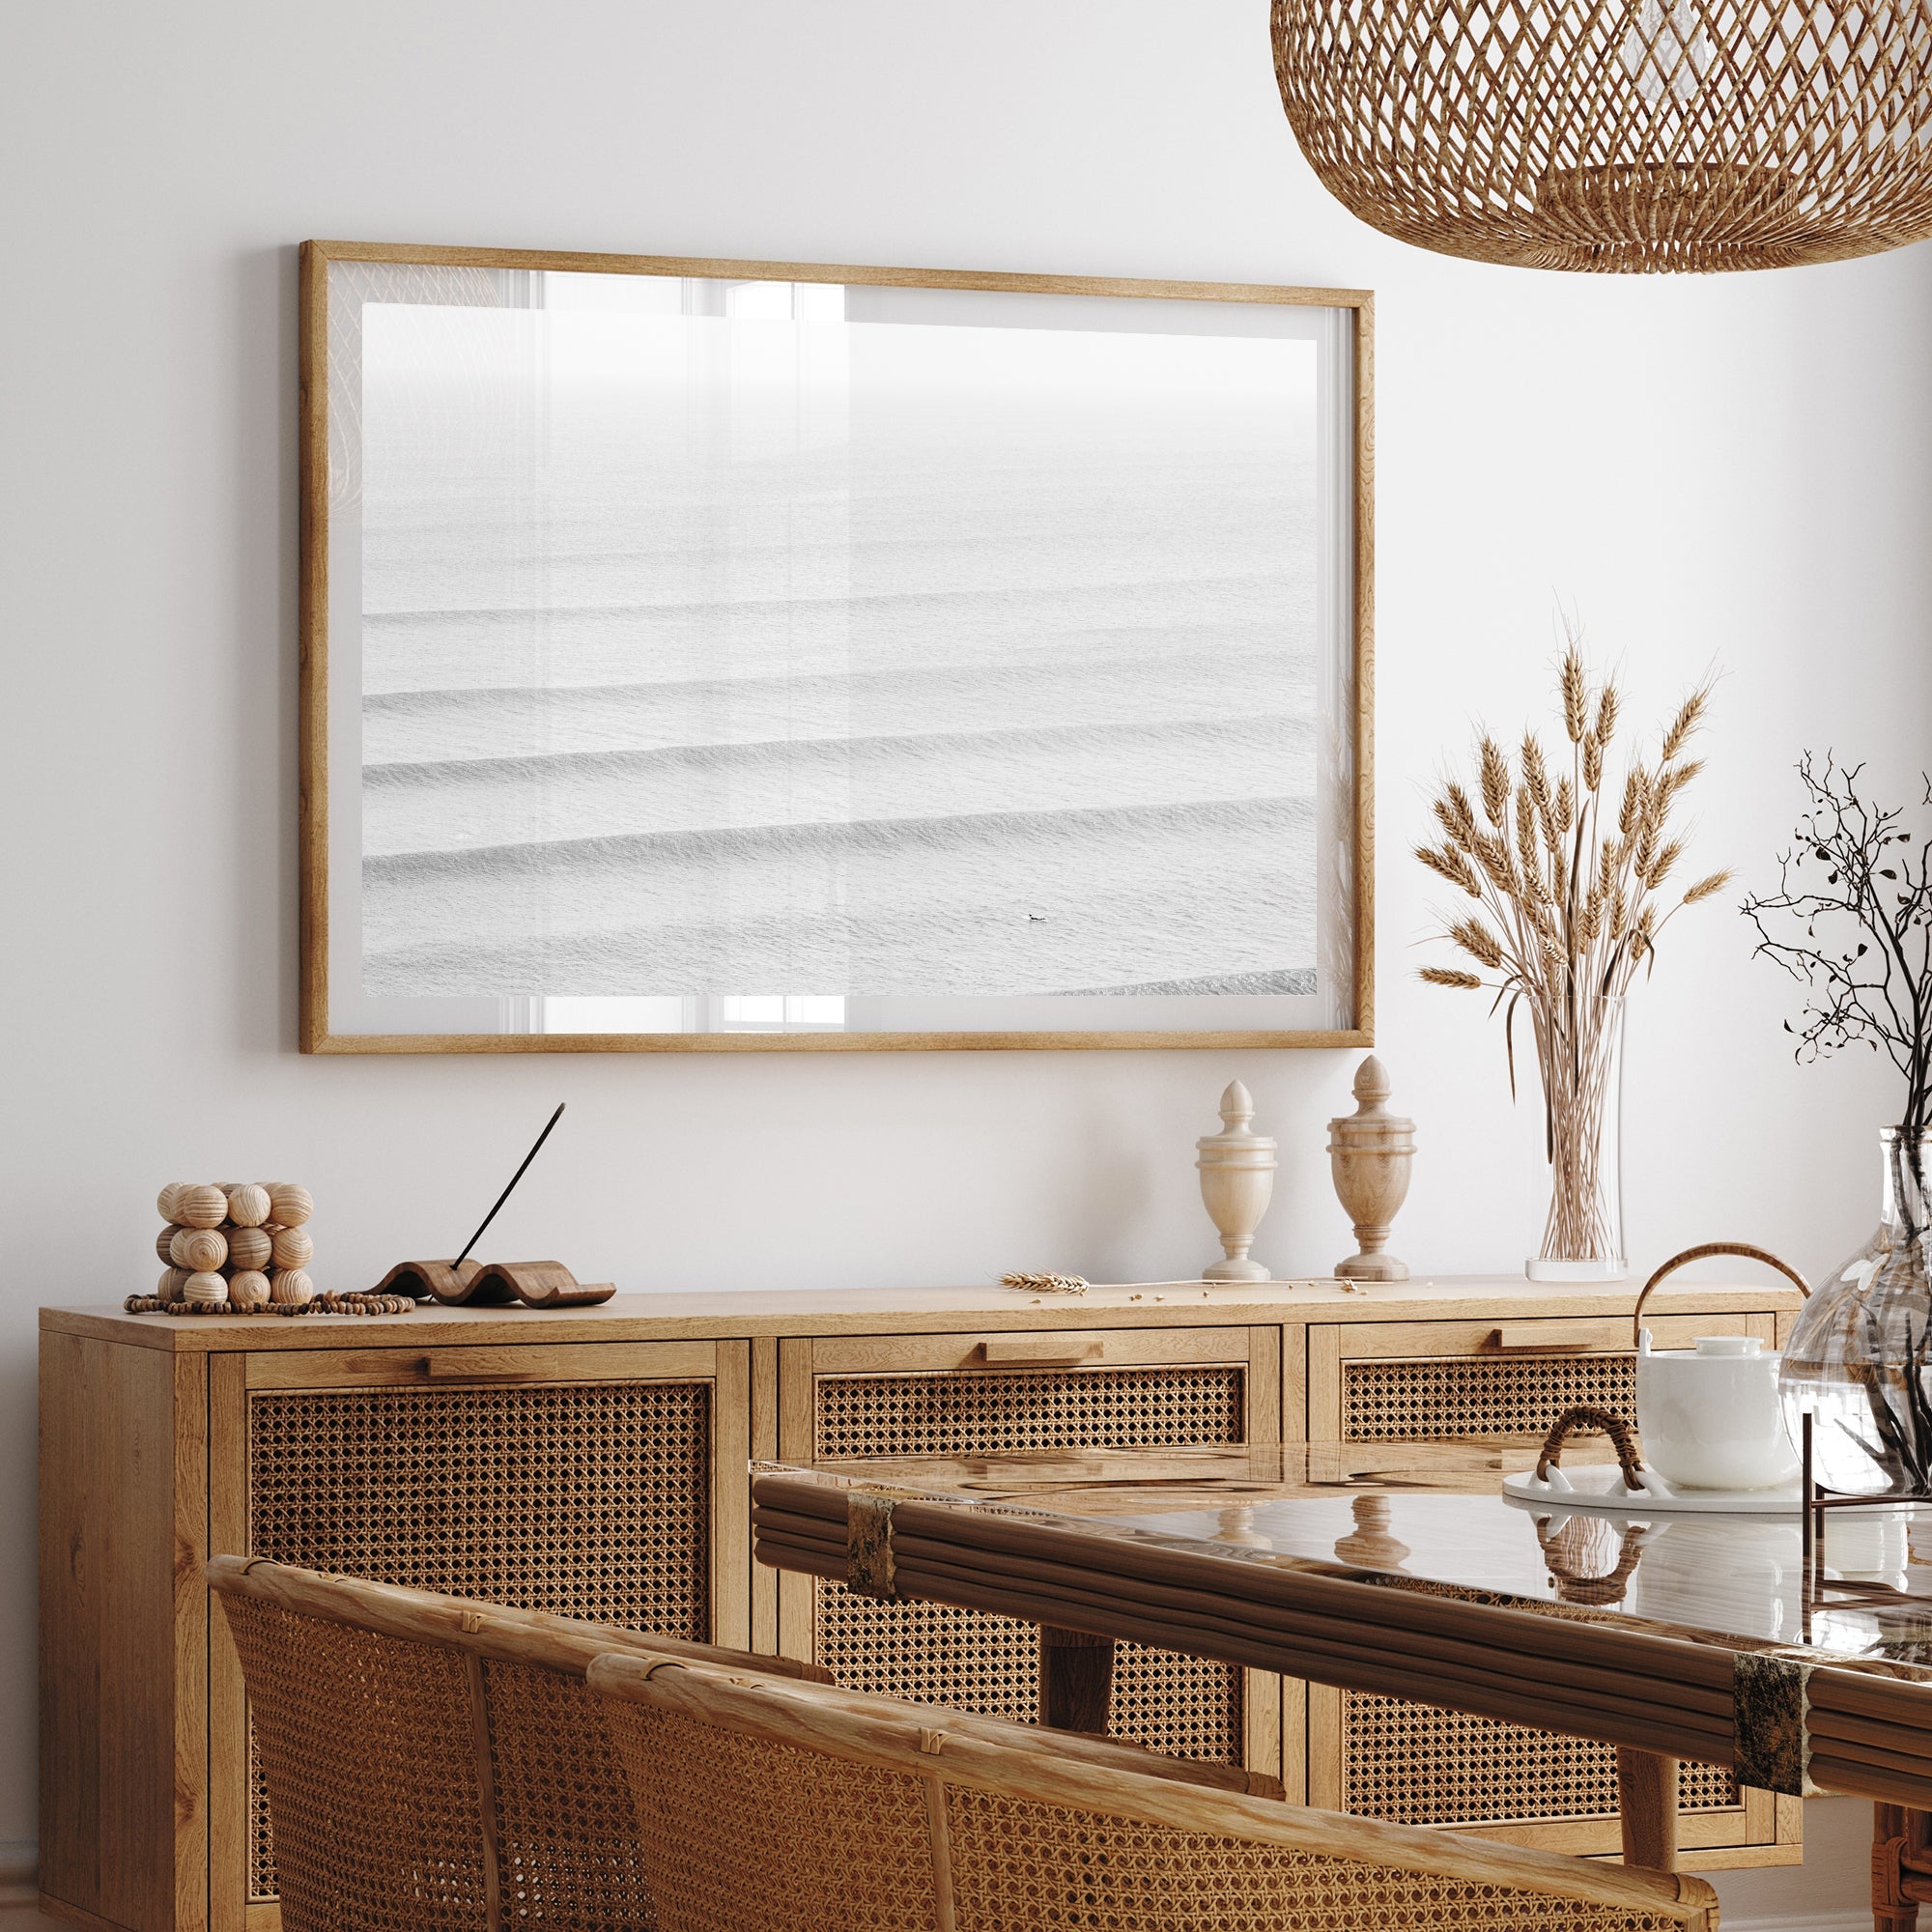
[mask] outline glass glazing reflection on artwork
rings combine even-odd
[[[857,288],[552,274],[497,277],[497,301],[370,301],[361,308],[362,981],[369,994],[530,1000],[534,1029],[577,1030],[576,1002],[605,1029],[632,1002],[638,1031],[669,1028],[668,1002],[709,1002],[698,1024],[762,1026],[728,1009],[777,1000],[782,1024],[834,1025],[851,997],[1312,992],[1317,968],[1315,345],[1304,339],[864,321]]]

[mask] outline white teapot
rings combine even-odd
[[[1712,1243],[1684,1252],[1654,1273],[1637,1299],[1633,1318],[1635,1344],[1637,1422],[1645,1462],[1672,1487],[1751,1492],[1786,1485],[1799,1475],[1800,1460],[1786,1431],[1778,1391],[1781,1357],[1755,1338],[1732,1335],[1700,1336],[1690,1350],[1656,1350],[1640,1319],[1644,1302],[1663,1278],[1688,1262],[1719,1254],[1738,1255],[1765,1263],[1785,1275],[1808,1295],[1808,1285],[1788,1264],[1764,1250],[1737,1243]]]

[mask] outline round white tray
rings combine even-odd
[[[1644,1517],[1671,1513],[1799,1515],[1802,1505],[1798,1480],[1770,1489],[1747,1492],[1676,1489],[1653,1472],[1645,1472],[1646,1488],[1633,1492],[1625,1484],[1617,1464],[1553,1469],[1548,1481],[1540,1481],[1532,1469],[1504,1477],[1502,1491],[1509,1499],[1560,1510]]]

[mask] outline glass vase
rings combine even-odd
[[[1932,1489],[1932,1355],[1928,1355],[1928,1329],[1932,1329],[1932,1286],[1928,1286],[1928,1164],[1932,1164],[1932,1133],[1911,1136],[1889,1126],[1881,1131],[1883,1179],[1880,1226],[1874,1236],[1812,1293],[1795,1322],[1783,1355],[1779,1388],[1793,1446],[1802,1442],[1803,1415],[1813,1415],[1813,1473],[1826,1490],[1848,1494],[1922,1494]]]
[[[1556,1002],[1555,1011],[1531,1014],[1544,1103],[1543,1159],[1548,1172],[1548,1194],[1538,1253],[1524,1264],[1531,1280],[1573,1282],[1619,1280],[1626,1272],[1621,1187],[1622,1068],[1625,1004],[1623,998],[1579,996]]]

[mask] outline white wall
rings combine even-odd
[[[0,74],[6,290],[0,313],[0,587],[8,699],[0,711],[5,838],[3,1449],[16,1476],[0,1496],[0,1841],[33,1833],[33,1309],[148,1286],[156,1187],[176,1175],[274,1171],[313,1186],[324,1283],[361,1285],[389,1261],[459,1236],[551,1103],[568,1097],[567,1124],[501,1223],[502,1247],[551,1250],[629,1289],[982,1282],[1015,1264],[1132,1278],[1192,1272],[1210,1252],[1189,1162],[1228,1075],[1245,1077],[1284,1149],[1283,1184],[1261,1251],[1282,1272],[1323,1268],[1345,1251],[1321,1129],[1344,1100],[1354,1057],[1322,1053],[311,1060],[292,1052],[295,998],[295,252],[303,236],[1373,286],[1378,293],[1380,1045],[1423,1147],[1398,1246],[1421,1270],[1512,1267],[1524,1252],[1500,1041],[1477,1006],[1413,983],[1427,894],[1408,860],[1431,774],[1479,718],[1511,735],[1545,700],[1554,598],[1574,600],[1647,718],[1713,662],[1723,668],[1695,855],[1758,879],[1794,810],[1790,762],[1804,743],[1867,756],[1901,789],[1925,741],[1932,493],[1932,249],[1775,276],[1624,283],[1494,270],[1406,250],[1355,223],[1315,186],[1273,96],[1263,0],[983,0],[969,10],[869,0],[339,0],[323,10],[262,0],[18,9]],[[1728,909],[1687,916],[1633,1022],[1632,1251],[1646,1265],[1691,1239],[1746,1235],[1820,1267],[1873,1217],[1873,1137],[1891,1090],[1866,1064],[1794,1071],[1777,1027],[1789,998]],[[1783,1880],[1739,1900],[1742,1925],[1812,1909]]]

